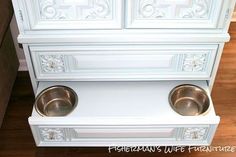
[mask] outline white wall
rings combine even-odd
[[[11,21],[10,26],[10,27],[14,43],[17,54],[19,61],[20,64],[19,71],[25,71],[29,70],[27,68],[25,57],[24,55],[23,48],[22,50],[20,43],[19,45],[17,41],[17,37],[19,33],[19,32],[16,21],[15,17],[14,15]]]
[[[236,7],[235,7],[232,20],[234,22],[236,22]]]

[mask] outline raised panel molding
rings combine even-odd
[[[176,139],[177,133],[177,129],[172,127],[166,128],[161,127],[157,128],[149,129],[151,128],[142,129],[137,127],[136,129],[128,128],[117,128],[113,127],[115,128],[100,128],[86,129],[76,128],[70,129],[71,139],[73,142],[82,138],[148,138],[152,137],[153,138],[157,138]]]
[[[205,19],[209,17],[209,7],[211,6],[212,0],[177,0],[179,1],[171,0],[139,0],[138,2],[138,6],[136,12],[138,12],[138,18],[149,19],[156,19],[160,18],[171,19]]]
[[[40,13],[41,19],[46,20],[89,20],[94,20],[101,19],[108,20],[112,19],[113,1],[111,0],[39,0],[40,4]]]
[[[127,54],[123,55],[119,54],[115,54],[99,55],[92,54],[90,55],[74,55],[70,57],[73,62],[74,62],[74,66],[72,66],[75,71],[77,70],[86,69],[95,69],[99,71],[102,70],[124,70],[126,71],[131,69],[135,70],[139,69],[140,71],[144,69],[153,69],[168,70],[172,70],[174,67],[176,63],[177,57],[178,59],[178,54],[168,54],[144,55],[146,54],[137,55],[131,54],[133,55]]]

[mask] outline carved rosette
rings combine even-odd
[[[64,129],[58,128],[41,128],[39,129],[42,140],[42,141],[46,142],[50,141],[57,142],[61,142],[66,140]]]
[[[104,20],[108,20],[112,19],[113,0],[62,0],[38,0],[40,5],[39,6],[40,13],[41,19],[46,20],[89,20],[87,19],[99,20],[103,19]]]
[[[197,127],[193,128],[185,128],[183,134],[183,139],[186,140],[204,140],[206,136],[207,132],[207,128]]]
[[[201,72],[205,71],[206,66],[207,62],[207,54],[185,54],[184,56],[182,68],[182,71],[187,72]]]
[[[212,0],[193,0],[183,1],[183,0],[172,2],[174,1],[162,0],[139,0],[136,9],[137,14],[139,18],[144,19],[204,19],[209,17],[209,9],[212,3],[213,3]]]
[[[65,66],[64,59],[63,55],[40,55],[40,59],[41,67],[42,71],[46,73],[58,73],[65,72]]]

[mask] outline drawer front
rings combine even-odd
[[[51,79],[58,80],[62,79],[67,80],[121,80],[138,79],[142,80],[155,79],[166,79],[164,78],[173,79],[179,78],[188,79],[205,79],[210,77],[217,49],[217,45],[186,45],[188,46],[180,45],[158,45],[160,46],[132,47],[125,46],[117,47],[79,47],[73,46],[69,47],[65,46],[30,46],[33,63],[37,79]]]
[[[26,30],[53,30],[68,29],[66,30],[75,29],[117,29],[121,28],[121,20],[122,0],[29,0],[23,0],[22,5],[22,11],[24,11],[26,15],[23,17],[28,17],[27,24],[25,23]]]
[[[210,143],[215,131],[215,127],[210,125],[198,125],[174,126],[166,127],[162,126],[142,127],[119,127],[119,128],[115,126],[111,127],[107,126],[100,127],[91,127],[68,126],[31,126],[36,142],[38,146],[94,146],[129,145],[135,146],[146,145],[190,145],[194,143],[194,145],[206,145],[210,144]]]
[[[127,28],[194,28],[198,29],[205,28],[223,28],[222,22],[225,22],[224,20],[222,21],[221,18],[225,18],[229,11],[227,9],[229,1],[228,0],[224,1],[220,0],[177,0],[179,1],[171,0],[138,0],[134,1],[127,1],[128,10],[127,11],[128,16],[127,19]]]

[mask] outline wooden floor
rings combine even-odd
[[[207,157],[211,155],[213,157],[236,157],[236,23],[231,25],[230,32],[232,36],[231,42],[226,44],[215,84],[213,90],[212,97],[215,105],[216,113],[221,117],[221,121],[215,137],[211,146],[233,146],[235,153],[216,152],[208,153],[196,151],[190,153],[186,150],[184,153],[176,152],[178,153],[167,154],[161,153],[156,152],[154,153],[145,153],[141,152],[137,153],[119,153],[117,152],[109,153],[107,148],[36,148],[31,133],[29,126],[26,119],[30,116],[34,99],[29,77],[27,73],[19,73],[18,77],[15,84],[12,95],[0,133],[0,157],[50,157],[54,155],[58,157],[71,157],[75,156],[86,157],[120,156],[127,157],[135,156],[139,157],[144,156],[174,156],[178,157],[182,156],[197,157]]]

